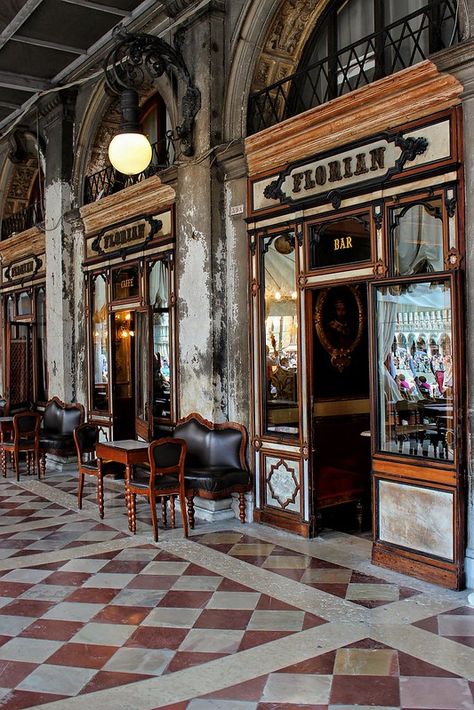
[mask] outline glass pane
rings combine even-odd
[[[164,309],[168,308],[168,285],[169,281],[168,266],[166,262],[162,261],[156,261],[153,265],[150,271],[149,280],[149,302],[153,309]]]
[[[426,202],[406,205],[392,209],[391,214],[391,230],[393,243],[395,275],[405,275],[427,273],[444,270],[442,204],[441,197]]]
[[[295,265],[295,239],[293,234],[286,234],[276,237],[264,238],[263,243],[263,264],[265,292],[265,348],[266,352],[265,383],[265,422],[267,431],[297,434],[299,421],[297,379],[297,299]]]
[[[37,294],[36,307],[36,326],[37,348],[36,373],[37,383],[37,397],[40,402],[44,402],[48,400],[47,391],[47,387],[46,370],[47,366],[46,341],[46,322],[45,299],[45,294],[44,290],[39,290]]]
[[[9,296],[7,302],[7,321],[10,322],[14,321],[15,317],[15,300],[13,296]]]
[[[147,422],[148,416],[148,402],[149,380],[149,350],[148,327],[148,313],[137,312],[136,315],[136,331],[135,335],[136,341],[136,414],[137,418]]]
[[[17,298],[17,316],[26,316],[32,314],[32,304],[30,295],[26,292],[21,292]]]
[[[139,293],[139,285],[138,266],[129,266],[114,270],[112,273],[112,296],[113,300],[124,300],[137,297]]]
[[[310,226],[310,268],[316,268],[356,263],[371,259],[370,223],[369,214],[365,214],[333,221],[327,223]]]
[[[153,411],[153,415],[157,417],[169,418],[171,416],[170,405],[171,373],[169,334],[169,314],[166,312],[153,312],[153,382],[154,388]]]
[[[108,410],[108,392],[109,370],[110,372],[108,357],[108,329],[106,283],[104,276],[99,275],[93,283],[92,290],[92,333],[93,355],[93,366],[94,374],[93,385],[92,406],[94,410]]]
[[[415,456],[453,460],[455,443],[454,434],[452,326],[451,313],[451,293],[448,281],[381,287],[377,289],[376,307],[378,354],[378,368],[379,422],[378,445],[380,450],[389,452]]]
[[[337,15],[337,45],[338,49],[337,64],[337,75],[338,95],[344,94],[373,81],[375,70],[375,43],[373,39],[361,42],[362,38],[366,37],[374,32],[374,0],[358,0],[350,2],[343,3]],[[348,47],[346,51],[339,51]]]
[[[390,74],[417,63],[425,58],[430,52],[429,44],[430,36],[428,13],[420,13],[402,23],[403,19],[428,5],[427,0],[386,0],[384,4],[384,25],[389,26],[394,22],[396,27],[391,27],[385,37],[385,49],[384,53],[385,69],[385,74]]]

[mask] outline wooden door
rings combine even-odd
[[[146,440],[150,440],[152,435],[153,417],[152,394],[152,366],[153,358],[151,336],[151,308],[135,310],[135,333],[134,337],[135,345],[135,431],[137,436]]]

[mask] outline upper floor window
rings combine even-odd
[[[455,44],[459,40],[456,0],[336,0],[327,5],[308,42],[296,73],[250,96],[249,111],[249,132],[253,133],[375,81],[426,59],[430,54]]]

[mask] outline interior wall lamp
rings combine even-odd
[[[113,34],[117,42],[108,55],[103,65],[107,91],[112,94],[119,97],[122,117],[120,131],[112,140],[109,146],[109,158],[112,165],[121,173],[130,175],[139,173],[147,168],[152,158],[152,147],[139,126],[139,90],[148,78],[155,79],[167,72],[170,76],[175,72],[186,82],[186,90],[181,101],[182,124],[177,126],[175,139],[181,143],[181,153],[186,156],[190,156],[194,153],[193,140],[194,119],[201,106],[201,95],[199,90],[194,84],[181,52],[181,48],[184,36],[183,32],[178,32],[174,38],[174,47],[157,36],[141,33],[133,34],[128,32],[119,25],[114,30]]]

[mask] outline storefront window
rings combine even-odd
[[[30,294],[25,291],[19,294],[17,298],[17,316],[20,317],[24,316],[28,316],[32,314],[32,304]]]
[[[370,260],[371,254],[370,218],[368,213],[361,215],[346,217],[328,222],[311,225],[309,229],[310,259],[310,268],[319,268],[353,264]]]
[[[376,293],[376,315],[377,329],[379,418],[378,449],[385,452],[453,461],[455,444],[454,425],[454,399],[451,304],[451,293],[449,281],[426,281],[409,284],[378,287]]]
[[[46,328],[45,293],[44,289],[39,289],[36,298],[36,331],[37,353],[36,361],[37,377],[37,399],[41,402],[46,402],[48,398],[47,393],[47,378]]]
[[[169,314],[169,273],[167,261],[156,261],[151,268],[149,278],[149,287],[150,303],[152,307],[153,351],[153,413],[154,417],[169,419],[171,415],[170,398],[172,369],[171,364]]]
[[[297,356],[297,302],[295,256],[295,239],[292,233],[263,238],[262,253],[265,294],[264,309],[264,345],[266,362],[264,372],[265,412],[265,427],[268,432],[276,432],[297,435],[299,418],[297,376],[298,361]]]
[[[427,273],[444,270],[443,245],[443,233],[442,202],[440,197],[429,201],[413,203],[392,209],[391,214],[391,229],[394,259],[394,275],[407,275]]]
[[[112,297],[114,301],[122,300],[135,299],[139,294],[139,275],[138,266],[134,265],[130,266],[126,266],[112,271]]]
[[[109,371],[108,348],[108,320],[107,309],[106,280],[104,275],[98,275],[94,280],[92,284],[92,326],[93,368],[94,375],[93,382],[92,404],[94,410],[104,411],[108,410],[108,391]]]

